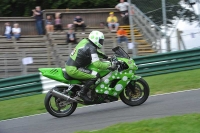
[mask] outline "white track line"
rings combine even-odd
[[[180,91],[167,93],[161,94],[151,95],[150,97],[160,96],[172,94],[180,93],[193,91],[200,90],[200,88],[196,89],[195,89]],[[48,113],[40,113],[42,114],[38,114],[26,116],[14,118],[5,120],[1,120],[0,122],[3,122],[12,120],[25,118],[35,116],[46,114]],[[105,103],[99,104],[91,105],[80,107],[77,108],[85,108],[95,106],[99,106],[105,104],[109,104],[117,102],[121,102],[121,100],[120,100],[118,101],[117,101],[109,103]]]
[[[160,96],[165,95],[173,94],[185,92],[195,91],[200,90],[200,88],[196,89],[194,89],[181,91],[173,92],[160,94],[152,95],[150,97]]]

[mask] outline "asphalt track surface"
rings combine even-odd
[[[121,122],[128,122],[151,118],[166,117],[164,116],[178,115],[192,113],[200,113],[200,89],[196,89],[198,90],[187,91],[174,93],[152,96],[142,105],[133,107],[130,107],[124,104],[120,101],[111,103],[79,108],[74,112],[71,116],[63,118],[56,118],[47,113],[43,114],[20,118],[2,121],[0,121],[0,133],[71,133],[77,131],[84,130],[88,130],[93,131]]]

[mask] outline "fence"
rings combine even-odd
[[[163,54],[159,54],[141,57],[138,57],[134,59],[139,66],[139,70],[135,73],[144,77],[147,76],[151,76],[155,75],[168,73],[182,71],[200,68],[200,48],[196,48],[196,49],[185,50],[176,52],[172,52]]]
[[[22,76],[18,76],[13,78],[9,78],[0,80],[0,101],[9,99],[21,97],[34,95],[39,94],[43,92],[45,92],[52,88],[54,86],[59,85],[63,85],[65,84],[55,81],[54,81],[42,76],[38,73],[34,74],[33,74]]]
[[[157,54],[155,55],[138,57],[134,58],[135,61],[139,68],[139,70],[135,73],[142,76],[144,76],[143,77],[156,75],[181,71],[196,69],[200,68],[200,48],[196,49],[186,50],[181,51],[162,54]],[[63,85],[63,83],[60,83],[41,76],[40,74],[31,74],[33,75],[19,76],[17,77],[4,79],[0,80],[0,101],[3,100],[25,96],[33,95],[47,91],[53,87],[57,85]]]
[[[134,16],[133,20],[136,25],[140,28],[144,36],[147,40],[147,43],[148,41],[150,45],[151,44],[153,48],[157,50],[159,52],[161,52],[161,29],[152,21],[138,8],[134,5],[132,5],[134,10]]]
[[[57,12],[60,11],[58,12],[62,13],[62,24],[64,29],[66,29],[67,24],[73,23],[74,17],[78,15],[80,15],[83,19],[88,27],[99,27],[101,21],[102,22],[106,22],[107,17],[109,16],[109,12],[112,11],[114,11],[116,16],[120,19],[120,15],[119,11],[113,8],[98,8],[96,9],[67,9],[69,10],[63,9],[48,9],[43,12],[43,18],[46,19],[46,16],[49,15],[53,15]],[[22,35],[37,35],[36,27],[35,23],[35,19],[32,17],[0,17],[0,33],[3,33],[4,31],[4,23],[6,22],[10,22],[12,26],[15,23],[19,23],[20,27],[22,30]],[[121,22],[120,20],[120,24],[122,24]]]

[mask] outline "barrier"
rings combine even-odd
[[[30,74],[32,75],[23,76],[19,76],[17,77],[4,79],[0,80],[0,98],[9,97],[18,96],[16,95],[26,94],[30,95],[31,93],[36,94],[40,93],[42,90],[42,85],[40,81],[39,74]],[[4,99],[8,99],[10,98],[6,98]]]
[[[135,73],[143,77],[156,75],[161,74],[176,72],[200,68],[200,48],[196,48],[198,49],[182,50],[184,51],[173,52],[162,54],[158,54],[147,56],[135,57],[134,59],[139,68]],[[50,89],[57,85],[63,85],[63,83],[57,82],[44,77],[37,73],[38,74],[35,74],[10,78],[0,80],[0,101],[18,97],[34,95],[39,93],[46,92]]]
[[[11,78],[8,78],[0,80],[0,101],[10,99],[21,97],[34,95],[38,94],[45,93],[49,90],[54,86],[59,85],[67,85],[47,78],[38,73],[36,74],[32,74],[24,76],[19,76]]]
[[[136,70],[136,74],[138,74],[144,77],[147,76],[151,76],[155,75],[168,73],[175,72],[183,71],[188,70],[200,68],[200,48],[196,48],[196,49],[185,50],[176,52],[172,52],[163,54],[158,54],[147,56],[138,57],[134,58],[135,61],[139,68],[137,72]]]

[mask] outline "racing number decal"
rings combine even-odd
[[[71,52],[71,56],[73,56],[75,54],[76,50],[76,48],[73,48],[75,49]]]

